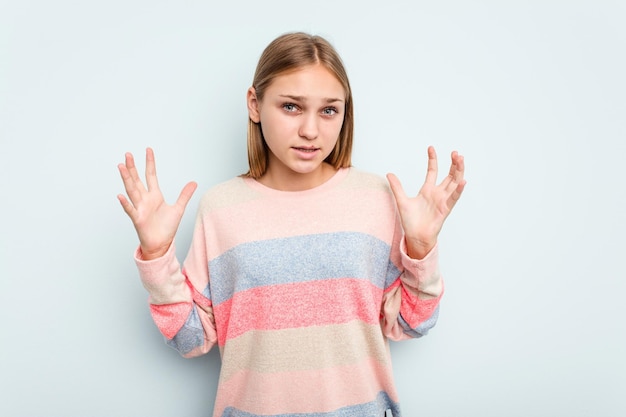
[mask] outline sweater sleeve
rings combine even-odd
[[[392,340],[399,340],[424,336],[436,324],[440,300],[443,293],[443,281],[439,271],[438,254],[438,246],[434,247],[422,260],[416,260],[409,257],[407,253],[405,238],[398,221],[391,252],[391,260],[394,264],[399,265],[399,277],[384,290],[381,313],[382,326],[384,334]]]
[[[208,292],[208,268],[203,244],[204,236],[201,228],[197,225],[191,247],[183,268],[182,269],[175,255],[175,247],[173,243],[163,257],[148,261],[142,260],[140,248],[135,253],[135,259],[141,280],[149,295],[148,300],[152,317],[159,330],[164,336],[168,345],[177,350],[183,357],[193,357],[201,355],[209,351],[217,341],[216,329],[212,305]]]

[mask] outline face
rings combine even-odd
[[[336,77],[322,65],[311,65],[276,77],[266,90],[262,101],[258,101],[253,87],[248,92],[248,106],[250,118],[256,123],[260,122],[264,138],[270,151],[267,171],[258,181],[273,188],[285,190],[301,190],[315,187],[329,179],[336,170],[324,161],[334,148],[343,124],[345,105],[345,91]]]

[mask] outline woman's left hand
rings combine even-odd
[[[451,155],[451,164],[449,173],[438,186],[436,183],[438,171],[437,157],[434,147],[430,146],[428,150],[428,166],[426,179],[417,196],[411,198],[406,195],[398,178],[393,174],[386,175],[395,198],[405,235],[408,254],[413,259],[423,259],[437,243],[437,239],[444,222],[459,199],[466,183],[464,179],[464,158],[455,151]]]

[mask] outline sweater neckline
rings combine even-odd
[[[340,168],[328,180],[321,184],[310,189],[299,191],[285,191],[272,188],[262,184],[253,178],[245,177],[242,178],[245,184],[246,184],[253,189],[269,196],[280,197],[297,197],[315,195],[326,191],[332,188],[346,177],[350,171],[350,168]]]

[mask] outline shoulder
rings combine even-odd
[[[210,211],[240,204],[256,198],[256,193],[247,185],[242,177],[236,177],[216,185],[209,189],[202,197],[200,203],[200,211],[205,213]]]
[[[368,172],[352,167],[345,179],[341,184],[343,188],[350,189],[358,188],[363,189],[369,189],[373,191],[377,191],[390,192],[389,184],[385,178],[377,174]]]

